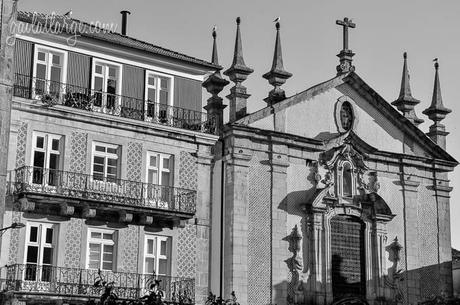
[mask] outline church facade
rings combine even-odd
[[[213,203],[222,198],[222,209],[213,214],[213,223],[219,212],[223,215],[221,228],[213,227],[212,232],[223,238],[220,257],[223,261],[221,285],[226,296],[233,290],[238,292],[239,301],[244,304],[329,304],[340,299],[355,296],[365,299],[371,304],[416,304],[435,295],[452,295],[452,277],[449,208],[449,182],[447,174],[458,164],[445,150],[446,131],[440,121],[451,111],[443,106],[437,62],[435,66],[435,78],[432,103],[424,112],[434,123],[426,134],[417,127],[423,121],[416,115],[414,107],[419,103],[411,94],[405,53],[400,95],[393,103],[397,110],[386,101],[357,74],[352,63],[353,52],[348,48],[348,29],[355,26],[347,18],[336,23],[344,27],[344,47],[340,53],[336,76],[291,97],[286,97],[280,86],[292,75],[283,68],[280,36],[278,23],[273,66],[264,76],[274,88],[265,100],[267,107],[250,114],[245,113],[248,94],[241,82],[253,71],[244,64],[239,26],[237,36],[233,64],[225,73],[236,84],[230,90],[230,123],[222,130],[220,152],[216,158],[215,185],[221,184],[220,190],[213,192]]]

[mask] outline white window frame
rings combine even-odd
[[[105,66],[115,66],[118,70],[118,76],[116,92],[115,108],[112,110],[106,108],[107,104],[107,89],[108,69],[105,69],[106,71],[104,75],[103,90],[102,97],[101,106],[93,106],[93,109],[96,111],[108,113],[118,115],[120,114],[121,105],[121,101],[120,97],[122,92],[122,87],[123,65],[119,63],[111,61],[92,57],[91,82],[91,90],[92,94],[96,94],[96,90],[94,88],[95,84],[96,70],[96,65],[99,64]]]
[[[33,265],[34,263],[27,262],[28,248],[30,246],[34,246],[38,247],[37,260],[37,264],[36,277],[35,281],[42,281],[42,274],[43,266],[50,266],[52,267],[56,265],[57,253],[57,236],[58,224],[52,223],[27,222],[26,227],[25,245],[24,256],[23,260],[25,265]],[[45,248],[49,248],[53,249],[53,256],[51,264],[43,265],[43,256]],[[37,242],[30,242],[30,233],[31,227],[38,227],[37,234]],[[53,229],[52,243],[46,243],[46,229],[49,228]],[[27,267],[22,275],[25,280]]]
[[[151,234],[146,234],[144,238],[144,245],[143,262],[142,260],[143,267],[142,269],[144,274],[148,274],[146,268],[147,267],[146,262],[146,258],[154,258],[154,269],[156,276],[160,275],[167,276],[171,275],[171,264],[172,260],[171,254],[172,250],[172,238],[168,236],[164,236]],[[159,274],[159,259],[167,259],[167,270],[166,274]],[[148,254],[148,240],[154,240],[154,254]],[[166,241],[166,255],[161,255],[161,241]]]
[[[174,106],[174,77],[170,75],[150,70],[145,70],[145,81],[144,86],[145,90],[144,95],[144,105],[145,113],[144,117],[146,121],[152,121],[154,118],[148,115],[148,88],[155,88],[156,91],[154,104],[155,106],[154,112],[156,118],[159,118],[160,104],[160,91],[158,87],[159,86],[158,78],[167,78],[169,82],[169,93],[168,95],[169,99],[167,104],[170,113],[168,114],[171,115],[172,113],[172,108],[168,106]],[[153,86],[148,83],[149,79],[152,75],[155,79],[155,85]]]
[[[107,182],[107,161],[108,157],[112,156],[116,156],[117,164],[117,175],[116,180],[120,179],[121,173],[120,165],[121,163],[121,147],[120,145],[112,144],[101,142],[93,141],[92,144],[91,167],[91,180],[106,183],[114,183],[112,182]],[[102,181],[93,179],[94,175],[94,157],[96,156],[105,158],[104,159],[104,176]],[[117,153],[116,154],[96,151],[96,146],[103,146],[107,148],[116,149]]]
[[[117,237],[117,231],[115,230],[96,228],[87,228],[87,237],[86,252],[87,250],[86,259],[86,269],[90,269],[89,265],[90,261],[90,243],[92,243],[101,245],[101,249],[99,265],[99,269],[105,271],[116,271],[117,251],[117,246],[118,242]],[[103,269],[103,265],[104,245],[109,245],[113,246],[112,261],[112,270]],[[99,239],[91,238],[91,234],[92,232],[104,234],[112,234],[112,240],[104,240],[103,238]]]
[[[49,88],[51,71],[51,67],[50,62],[52,63],[52,56],[49,56],[53,53],[58,54],[62,56],[62,64],[61,79],[59,83],[66,84],[67,80],[67,70],[68,56],[68,52],[61,49],[58,49],[43,45],[35,44],[34,50],[33,65],[32,78],[33,76],[32,87],[32,98],[36,99],[42,97],[35,94],[35,87],[37,68],[38,59],[38,55],[39,51],[44,51],[48,53],[47,75],[45,80],[47,85],[45,89],[48,94],[49,92]],[[61,95],[65,90],[65,84],[61,89]]]
[[[146,170],[146,174],[145,179],[146,183],[149,183],[148,179],[149,177],[149,170],[156,170],[158,175],[158,181],[157,185],[162,185],[162,180],[161,182],[162,177],[161,173],[164,172],[169,172],[170,174],[170,180],[167,185],[167,186],[171,187],[174,186],[174,156],[173,154],[161,153],[153,151],[147,151]],[[152,166],[150,163],[150,158],[155,155],[158,161],[158,167],[156,166]],[[163,162],[167,157],[170,161],[170,167],[166,170],[163,166]]]
[[[48,175],[45,174],[49,171],[49,165],[50,157],[51,153],[59,155],[58,171],[62,170],[63,160],[64,140],[64,136],[56,134],[34,131],[32,138],[32,148],[31,159],[30,163],[32,168],[32,173],[34,170],[34,161],[35,151],[43,152],[45,156],[44,159],[43,173],[42,171],[43,178],[42,185],[48,185]],[[44,147],[40,148],[36,147],[37,139],[39,137],[44,137]],[[57,151],[52,149],[52,140],[59,140],[59,147]],[[30,172],[30,183],[32,183],[33,176]]]

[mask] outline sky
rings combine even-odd
[[[402,53],[407,50],[413,96],[421,101],[415,112],[426,121],[419,127],[426,133],[432,121],[420,113],[431,104],[434,74],[433,59],[439,57],[441,86],[444,105],[453,110],[443,122],[450,133],[447,139],[447,150],[455,159],[460,160],[460,92],[459,88],[460,54],[460,27],[457,22],[460,11],[460,0],[431,1],[425,0],[394,0],[380,1],[358,0],[308,0],[231,0],[180,0],[157,1],[135,0],[78,0],[19,0],[19,10],[63,14],[72,8],[74,18],[87,21],[117,23],[121,29],[121,10],[131,11],[128,21],[128,35],[202,59],[211,60],[211,29],[216,24],[218,33],[219,61],[225,70],[231,65],[235,32],[235,18],[240,15],[244,58],[247,65],[256,71],[244,83],[251,95],[247,105],[250,113],[266,105],[262,100],[272,88],[261,76],[271,68],[275,35],[273,20],[277,17],[281,17],[281,35],[285,70],[294,74],[283,87],[289,96],[335,76],[338,60],[336,56],[342,47],[342,29],[335,24],[335,19],[352,18],[357,27],[350,30],[350,48],[355,52],[354,63],[357,73],[374,89],[389,102],[394,101],[399,93],[402,69]],[[451,194],[451,213],[452,245],[460,250],[460,168],[449,175],[454,190]]]

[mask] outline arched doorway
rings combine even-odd
[[[361,296],[365,297],[366,293],[365,255],[365,240],[364,235],[365,225],[359,218],[345,215],[333,216],[330,223],[331,227],[331,250],[332,284],[333,298],[336,299],[351,295]]]

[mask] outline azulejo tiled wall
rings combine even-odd
[[[137,268],[138,262],[139,226],[129,225],[128,228],[121,229],[119,232],[119,246],[120,244],[119,250],[121,253],[120,271],[125,272],[136,273],[138,272]]]
[[[74,131],[72,132],[70,142],[71,140],[70,155],[71,153],[70,166],[70,171],[78,173],[86,173],[86,165],[87,143],[87,135],[88,134]]]
[[[179,159],[179,187],[193,190],[197,190],[197,162],[196,157],[192,156],[189,152],[181,151]]]
[[[185,228],[179,230],[177,246],[177,275],[181,277],[196,277],[196,229],[195,225],[187,224]]]
[[[25,162],[26,149],[27,135],[28,124],[26,123],[22,123],[19,128],[18,130],[17,139],[16,162],[16,168],[18,168],[26,165]]]
[[[177,245],[177,275],[184,277],[196,277],[196,226],[188,223],[185,228],[179,229]],[[196,157],[192,156],[189,152],[181,151],[179,158],[179,187],[188,189],[197,190],[197,168]]]
[[[66,229],[64,251],[64,266],[68,268],[80,268],[81,252],[82,228],[83,224],[83,220],[78,218],[71,218],[66,224]]]
[[[141,181],[142,171],[142,151],[143,147],[142,143],[138,142],[129,142],[127,149],[127,179],[133,181]]]
[[[271,303],[270,290],[270,280],[271,274],[270,265],[271,255],[270,257],[271,245],[270,214],[271,206],[270,193],[271,185],[270,166],[261,164],[259,158],[256,156],[251,159],[248,180],[249,201],[248,218],[248,286],[248,304],[267,304]],[[285,230],[285,228],[273,228],[276,230]]]
[[[13,264],[18,263],[17,258],[18,254],[19,238],[19,230],[10,230],[11,238],[10,236],[10,240],[8,262],[9,265]],[[20,208],[19,203],[14,203],[13,207],[12,216],[12,223],[17,222],[15,223],[20,223],[22,214],[20,211]]]

